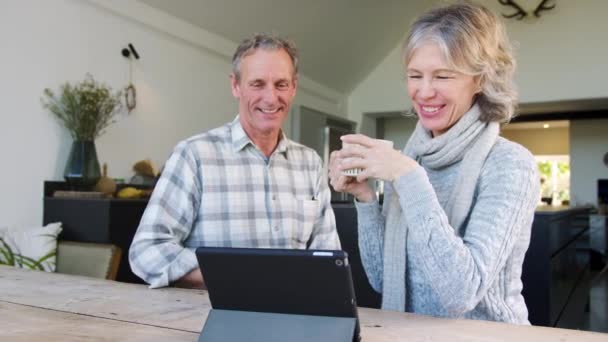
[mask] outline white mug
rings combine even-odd
[[[354,168],[350,169],[342,170],[342,174],[346,176],[356,177],[363,170],[360,168]],[[393,148],[393,141],[380,139],[374,139],[388,145],[392,148]],[[352,144],[343,142],[342,145],[343,148],[348,146],[351,145],[358,145],[356,144]]]

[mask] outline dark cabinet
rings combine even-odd
[[[43,223],[62,222],[63,230],[59,237],[60,240],[101,243],[111,243],[121,248],[123,252],[116,280],[125,282],[142,283],[141,279],[133,274],[130,268],[128,260],[128,253],[130,245],[148,201],[144,199],[108,199],[51,197],[54,191],[67,189],[67,185],[62,182],[45,182],[45,190],[43,216]]]
[[[568,328],[580,326],[580,322],[575,321],[581,317],[587,301],[590,287],[589,259],[589,208],[549,208],[535,212],[530,245],[524,263],[522,277],[524,286],[523,293],[528,309],[530,322],[534,325]]]
[[[335,214],[337,230],[340,238],[342,249],[348,253],[349,259],[357,302],[359,306],[375,308],[380,308],[381,304],[381,295],[374,290],[370,284],[362,264],[358,244],[357,212],[354,203],[334,203],[332,206]]]

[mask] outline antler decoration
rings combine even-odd
[[[500,4],[508,6],[515,8],[518,11],[514,13],[509,15],[501,14],[506,18],[512,18],[517,17],[517,20],[520,20],[527,16],[527,14],[525,10],[520,6],[518,4],[511,0],[498,0]],[[545,2],[544,0],[543,3]]]
[[[509,15],[501,14],[506,18],[516,18],[517,20],[521,20],[529,15],[520,5],[518,5],[515,1],[511,0],[498,0],[499,3],[503,5],[512,7],[517,11]],[[551,5],[547,5],[548,0],[542,0],[540,4],[536,8],[533,12],[534,16],[538,18],[543,10],[544,11],[550,10],[556,7],[556,4]]]
[[[545,4],[550,0],[543,0],[537,7],[533,12],[535,17],[540,17],[540,12],[544,10],[550,10],[556,7],[556,4],[555,4],[548,6]]]

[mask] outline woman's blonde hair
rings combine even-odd
[[[408,37],[405,42],[403,52],[403,61],[407,67],[415,50],[422,45],[429,42],[436,43],[441,50],[448,65],[456,71],[479,78],[482,91],[477,96],[475,101],[480,106],[481,114],[480,120],[485,121],[508,122],[513,115],[517,106],[517,93],[513,80],[515,61],[512,55],[512,48],[507,36],[505,27],[496,15],[483,6],[466,1],[431,10],[419,17],[413,24]]]

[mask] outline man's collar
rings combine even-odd
[[[232,149],[234,153],[240,151],[250,144],[255,147],[255,144],[251,140],[244,130],[240,122],[239,114],[229,125],[231,130],[232,144]],[[281,128],[280,135],[280,139],[275,151],[281,153],[286,153],[288,148],[290,144],[287,138],[282,129]]]
[[[232,148],[233,152],[237,152],[243,149],[246,145],[253,144],[243,129],[238,114],[236,117],[229,125],[231,132],[232,144]]]

